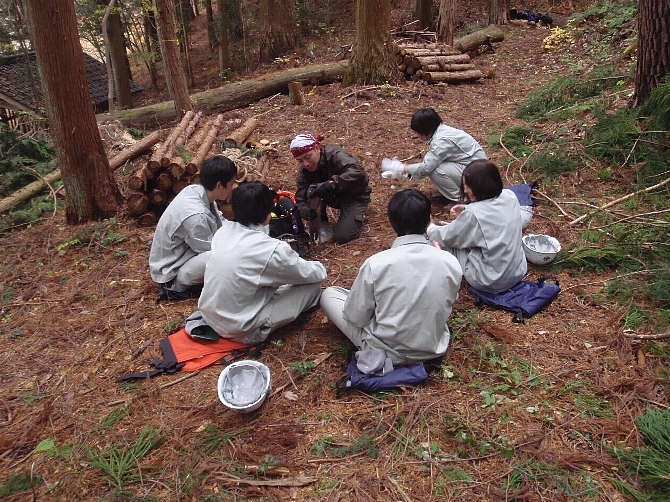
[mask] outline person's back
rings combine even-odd
[[[361,350],[369,349],[384,350],[395,366],[417,363],[439,357],[446,352],[450,338],[450,332],[446,324],[458,295],[462,276],[461,268],[455,257],[434,247],[423,235],[430,220],[430,200],[417,190],[405,190],[395,194],[389,203],[389,220],[398,235],[391,248],[371,256],[364,262],[350,291],[337,287],[329,287],[322,293],[321,305],[325,313],[350,340]]]
[[[233,192],[233,210],[236,221],[226,221],[213,237],[211,257],[206,266],[204,287],[199,302],[199,308],[205,321],[221,336],[245,343],[256,343],[262,341],[274,330],[292,321],[304,310],[318,303],[321,281],[326,278],[326,270],[320,262],[303,260],[286,242],[271,237],[264,231],[274,206],[273,202],[274,192],[260,182],[244,183]]]

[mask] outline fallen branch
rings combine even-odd
[[[643,340],[657,340],[670,338],[670,331],[664,333],[658,334],[647,334],[623,333],[627,338]]]
[[[61,173],[59,169],[57,169],[38,180],[18,190],[11,195],[1,200],[0,201],[0,212],[6,211],[18,203],[40,193],[44,188],[50,184],[61,179]]]
[[[670,178],[668,178],[663,181],[657,184],[635,192],[629,194],[620,198],[614,200],[602,206],[595,210],[585,214],[575,219],[569,223],[569,226],[572,226],[580,222],[598,212],[620,203],[642,193],[646,193],[650,192],[667,184],[670,183]]]
[[[226,483],[245,484],[253,486],[267,486],[280,487],[284,486],[291,487],[297,487],[311,484],[319,480],[320,478],[308,476],[300,476],[293,478],[288,478],[272,480],[254,480],[237,478],[227,475],[225,476],[217,477],[216,479]]]

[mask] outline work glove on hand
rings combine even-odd
[[[330,180],[314,185],[310,185],[307,192],[307,199],[317,198],[317,197],[322,199],[326,197],[332,193],[335,189],[335,184]]]
[[[404,171],[405,164],[396,158],[390,159],[385,157],[382,161],[382,177],[386,179],[393,179],[403,177],[407,177]]]

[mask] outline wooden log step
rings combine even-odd
[[[466,82],[480,79],[483,77],[483,73],[479,70],[467,70],[469,71],[447,72],[423,72],[423,80],[429,83],[441,82],[454,83]]]

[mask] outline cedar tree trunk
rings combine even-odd
[[[217,22],[216,33],[218,45],[219,74],[221,78],[224,78],[230,65],[229,50],[229,32],[226,17],[226,11],[225,0],[217,0]]]
[[[155,0],[159,30],[159,37],[165,70],[166,82],[174,101],[178,119],[179,121],[187,111],[192,111],[193,109],[188,89],[187,80],[180,62],[177,38],[174,19],[174,5],[172,0]]]
[[[113,216],[119,207],[121,199],[108,162],[98,130],[85,71],[74,6],[72,0],[26,0],[27,12],[40,73],[51,134],[56,151],[58,162],[66,192],[66,219],[69,224],[79,224],[94,218],[107,218]]]
[[[416,0],[416,15],[420,25],[420,29],[431,29],[433,25],[432,13],[433,7],[433,0]]]
[[[489,24],[500,25],[508,24],[509,18],[509,13],[511,2],[511,0],[490,0],[489,9]]]
[[[351,58],[343,79],[344,85],[359,84],[380,84],[386,82],[397,82],[400,78],[399,71],[393,55],[392,40],[390,34],[390,0],[357,0],[355,35]]]
[[[114,77],[117,104],[120,109],[132,108],[132,97],[130,85],[130,75],[126,61],[126,49],[124,39],[124,35],[120,13],[112,11],[108,18],[107,26],[110,48],[109,46]]]
[[[438,19],[438,26],[437,37],[438,41],[448,45],[453,45],[454,37],[455,4],[455,0],[440,0]]]
[[[638,38],[638,59],[635,78],[635,106],[642,104],[649,94],[660,82],[670,69],[670,0],[640,0],[638,14],[639,31]]]
[[[261,62],[269,62],[283,53],[296,47],[296,33],[295,28],[296,24],[293,11],[292,0],[260,0],[260,58]]]

